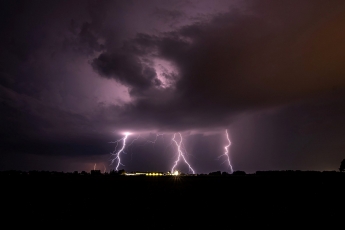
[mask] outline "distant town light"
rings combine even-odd
[[[178,176],[179,174],[178,170],[177,170],[173,172],[173,175]]]

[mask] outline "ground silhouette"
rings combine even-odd
[[[343,159],[340,166],[339,170],[340,172],[344,172],[345,170],[345,159]]]
[[[109,227],[120,229],[146,228],[153,229],[222,229],[258,227],[273,229],[279,229],[283,227],[325,227],[330,228],[343,222],[345,202],[345,173],[333,171],[328,172],[308,171],[259,171],[253,174],[247,174],[243,172],[231,174],[219,172],[193,176],[127,176],[115,173],[111,174],[79,172],[70,173],[33,171],[31,172],[8,171],[0,173],[0,177],[2,184],[1,194],[2,200],[2,218],[3,224],[10,224],[13,228],[23,226],[28,227],[79,226],[79,228],[94,226],[98,228]]]

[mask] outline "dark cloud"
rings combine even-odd
[[[186,14],[183,12],[179,10],[173,9],[160,8],[156,8],[152,14],[154,16],[158,19],[156,20],[161,20],[168,24],[172,27],[174,27],[179,21],[184,19],[185,17],[186,19]]]
[[[169,102],[158,100],[163,91],[155,91],[151,96],[137,101],[126,112],[126,116],[135,118],[139,114],[143,123],[147,124],[146,116],[152,122],[152,126],[162,127],[166,126],[190,129],[206,126],[223,126],[229,123],[229,116],[248,110],[261,109],[293,102],[337,89],[345,89],[345,80],[341,77],[345,72],[339,61],[342,48],[341,44],[334,41],[343,36],[339,29],[345,26],[345,20],[340,12],[338,3],[328,4],[324,2],[282,3],[264,2],[260,4],[253,2],[246,13],[231,11],[214,16],[211,21],[202,21],[183,27],[171,32],[166,32],[159,35],[139,34],[133,40],[126,42],[124,48],[127,56],[131,55],[138,58],[159,58],[169,61],[175,65],[179,73],[174,91],[169,91],[172,95]],[[142,69],[137,67],[139,61],[135,58],[121,57],[117,58],[119,51],[115,50],[112,54],[104,53],[94,60],[94,68],[100,71],[105,77],[111,75],[130,86],[139,90],[156,87],[156,85],[138,81],[152,78],[145,77],[145,73],[141,73]],[[333,30],[329,28],[329,24],[337,23]],[[289,21],[288,14],[295,16]],[[317,8],[318,4],[322,5],[323,9]],[[148,115],[143,117],[143,111]],[[154,69],[151,65],[152,75]],[[111,55],[117,56],[111,59]],[[138,80],[132,81],[132,77]],[[320,35],[325,38],[319,39]]]
[[[146,64],[137,57],[133,55],[128,54],[116,53],[108,54],[110,53],[102,53],[98,58],[93,61],[92,65],[98,72],[104,76],[111,77],[115,78],[121,83],[131,88],[133,94],[137,91],[142,91],[155,86],[160,85],[160,81],[156,77],[156,73],[152,67]]]
[[[0,29],[4,35],[0,39],[0,132],[3,143],[0,148],[5,160],[14,164],[19,155],[10,160],[12,154],[38,154],[42,156],[61,157],[59,163],[73,156],[106,156],[110,150],[107,142],[121,137],[121,131],[128,130],[140,133],[166,132],[168,142],[172,133],[178,131],[189,137],[188,149],[196,155],[193,162],[201,167],[199,171],[216,170],[220,160],[215,160],[223,150],[224,128],[229,128],[233,144],[231,148],[235,167],[251,171],[269,169],[334,169],[345,148],[343,142],[345,124],[342,120],[344,113],[345,69],[343,64],[345,49],[345,4],[341,1],[306,0],[308,1],[153,1],[5,1],[1,2]],[[153,168],[162,169],[168,167],[169,163],[160,164],[167,156],[157,154],[165,151],[162,144],[157,151],[140,148],[134,150],[158,160],[145,163]],[[138,162],[133,164],[133,170],[140,166]],[[327,151],[330,156],[326,163],[325,155]],[[140,161],[145,161],[145,156],[139,156]]]

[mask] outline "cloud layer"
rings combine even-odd
[[[1,150],[9,161],[13,154],[34,154],[51,156],[78,157],[103,156],[108,153],[107,142],[121,137],[121,131],[128,130],[138,133],[163,132],[168,135],[174,132],[184,132],[196,146],[188,146],[205,159],[215,155],[204,149],[214,149],[225,128],[230,128],[231,136],[234,140],[234,161],[245,169],[290,168],[334,168],[345,147],[340,143],[345,134],[341,131],[345,126],[341,118],[345,113],[343,106],[345,91],[345,69],[343,64],[345,49],[345,4],[341,1],[220,1],[153,1],[115,1],[107,2],[89,1],[37,2],[3,1],[1,5],[1,31],[7,35],[0,38],[0,107],[1,111],[0,132],[3,142]],[[326,151],[328,145],[332,157],[327,166],[323,166],[322,151]],[[214,170],[219,162],[209,165],[199,162],[205,170]],[[319,158],[313,162],[309,160],[316,151]],[[206,137],[201,148],[196,143]],[[223,151],[219,147],[216,156]],[[270,160],[257,163],[265,158]]]

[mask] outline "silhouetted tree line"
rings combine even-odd
[[[345,159],[343,159],[340,166],[339,170],[340,172],[344,172],[345,170]]]
[[[215,171],[216,172],[211,172],[207,175],[212,176],[222,176],[237,175],[246,175],[246,172],[242,171],[235,171],[231,174],[227,172]]]
[[[103,173],[99,170],[93,170],[89,173],[85,171],[77,172],[79,171],[69,172],[45,171],[40,171],[34,170],[26,172],[27,171],[14,170],[0,171],[0,176],[58,176],[67,175],[74,176],[78,175],[83,176],[91,175],[92,176],[104,175],[119,176],[123,176],[127,172],[123,169],[117,171],[112,169],[108,174],[107,172]],[[281,176],[288,175],[288,176],[295,175],[338,175],[340,171],[340,173],[345,172],[345,158],[341,162],[339,169],[339,172],[335,171],[311,171],[291,170],[256,171],[255,175],[283,175]],[[198,174],[198,176],[229,176],[233,175],[238,176],[242,176],[247,175],[245,171],[235,171],[231,174],[227,172],[216,171],[206,174]],[[189,175],[187,174],[180,174],[183,175]]]

